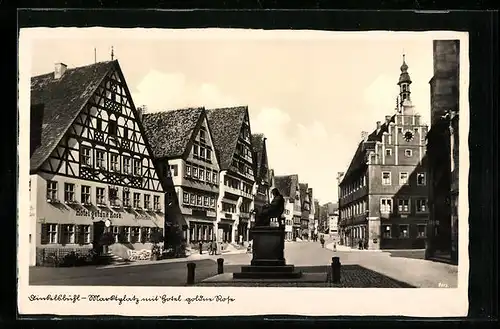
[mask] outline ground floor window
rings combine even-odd
[[[391,230],[391,226],[389,225],[383,225],[382,228],[382,234],[383,238],[391,238],[392,236]]]
[[[69,224],[65,225],[61,225],[62,230],[61,234],[61,244],[65,245],[66,244],[74,244],[75,242],[75,225]]]
[[[58,243],[58,234],[59,228],[57,224],[42,224],[41,227],[41,244],[54,244]]]
[[[132,243],[136,243],[140,241],[140,228],[138,227],[132,227],[131,230],[131,235],[130,242]]]
[[[115,241],[115,243],[118,243],[119,241],[119,227],[115,226],[114,225],[111,229],[111,231],[114,237]]]
[[[399,224],[399,237],[402,238],[409,238],[409,225],[405,224],[401,224],[400,226]]]
[[[426,236],[426,225],[424,224],[421,224],[417,225],[417,237],[421,238],[425,238]]]
[[[79,225],[77,226],[76,243],[79,244],[89,244],[91,240],[90,239],[90,225]]]

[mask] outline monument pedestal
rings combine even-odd
[[[283,227],[270,227],[268,226],[262,227],[257,226],[251,229],[253,240],[253,258],[250,265],[242,267],[241,272],[233,273],[233,278],[238,279],[294,279],[302,277],[302,273],[295,270],[294,265],[287,265],[284,256],[284,250],[285,232]]]

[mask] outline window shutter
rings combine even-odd
[[[47,244],[49,243],[48,228],[48,224],[41,224],[41,244]]]
[[[63,236],[65,233],[63,230],[63,225],[61,224],[57,224],[57,231],[58,243],[61,244],[62,244],[64,240],[63,241]]]

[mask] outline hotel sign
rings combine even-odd
[[[90,217],[92,220],[96,218],[103,218],[120,219],[121,217],[121,213],[113,213],[105,211],[97,211],[81,210],[77,210],[76,212],[76,216],[79,217]]]

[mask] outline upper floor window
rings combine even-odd
[[[196,195],[194,194],[190,194],[190,204],[192,205],[196,205]]]
[[[382,185],[391,185],[391,173],[389,172],[382,172]]]
[[[108,134],[111,136],[116,136],[117,134],[117,124],[116,120],[109,120],[108,125]]]
[[[104,205],[105,203],[105,189],[100,187],[97,187],[96,190],[96,200],[98,205]]]
[[[154,208],[155,210],[159,210],[161,209],[160,204],[160,196],[156,195],[155,195],[153,199],[154,201]]]
[[[200,206],[202,205],[202,196],[198,195],[197,198],[197,205]]]
[[[134,159],[134,175],[138,175],[138,176],[142,174],[141,167],[141,159]]]
[[[418,173],[417,176],[417,185],[422,186],[426,185],[426,177],[425,173]]]
[[[417,199],[416,202],[416,211],[421,213],[423,212],[427,212],[428,208],[427,207],[427,199],[423,198],[421,199]]]
[[[210,200],[208,196],[204,196],[204,206],[206,207],[210,206],[209,205]]]
[[[408,185],[408,173],[406,172],[401,172],[400,175],[399,180],[399,184],[402,185]]]
[[[140,208],[140,193],[134,193],[133,196],[133,204],[134,208]]]
[[[65,183],[65,196],[64,200],[67,202],[74,202],[75,200],[75,185],[71,183]]]
[[[202,168],[200,168],[199,171],[199,179],[203,181],[204,179],[205,181],[205,170]]]
[[[216,198],[212,197],[210,199],[210,205],[212,208],[215,207],[215,199]]]
[[[191,177],[191,166],[186,164],[185,169],[186,169],[185,174],[185,175],[189,177],[190,175]]]
[[[408,199],[399,199],[398,202],[398,211],[401,213],[409,213],[410,211],[410,200]]]
[[[192,175],[194,178],[198,178],[198,169],[197,167],[193,167],[192,170]]]
[[[391,156],[392,154],[392,149],[386,149],[386,156]]]
[[[215,184],[219,183],[218,182],[218,176],[217,172],[214,171],[212,174],[212,182]]]
[[[96,120],[96,128],[98,131],[102,131],[102,120],[99,116]]]
[[[81,153],[80,158],[81,164],[88,166],[90,166],[92,165],[91,158],[91,149],[88,147],[81,147]]]
[[[210,149],[206,149],[206,159],[209,161],[211,161],[211,151]]]
[[[206,137],[206,132],[204,130],[200,130],[199,134],[200,138],[201,141],[205,141]]]
[[[52,200],[57,200],[57,188],[58,186],[56,181],[47,181],[47,199]]]
[[[199,148],[198,145],[193,145],[193,152],[194,156],[198,156],[199,152]]]
[[[183,202],[184,204],[188,204],[189,202],[189,193],[185,192],[183,192]]]
[[[205,157],[205,150],[207,150],[203,147],[201,145],[199,150],[200,152],[200,156],[203,160]]]
[[[119,163],[119,159],[117,154],[110,154],[110,169],[113,171],[119,171],[120,169]]]
[[[123,206],[128,207],[130,206],[130,192],[125,190],[123,192]]]
[[[392,199],[390,198],[382,198],[380,201],[380,209],[381,213],[391,213],[393,208],[392,207]]]
[[[86,186],[82,185],[81,188],[81,202],[84,204],[90,204],[91,202],[91,191],[90,186]]]
[[[404,153],[406,157],[412,157],[413,153],[412,155],[412,150],[410,149],[405,149]]]
[[[149,194],[145,194],[144,197],[144,208],[147,209],[151,209],[151,202],[150,198],[151,199]]]
[[[174,165],[170,165],[170,171],[172,176],[177,176],[178,174],[178,165],[176,164]]]
[[[96,150],[96,164],[98,168],[105,168],[105,152],[101,150]]]
[[[131,173],[131,167],[130,158],[126,157],[123,157],[123,172],[127,174]]]

